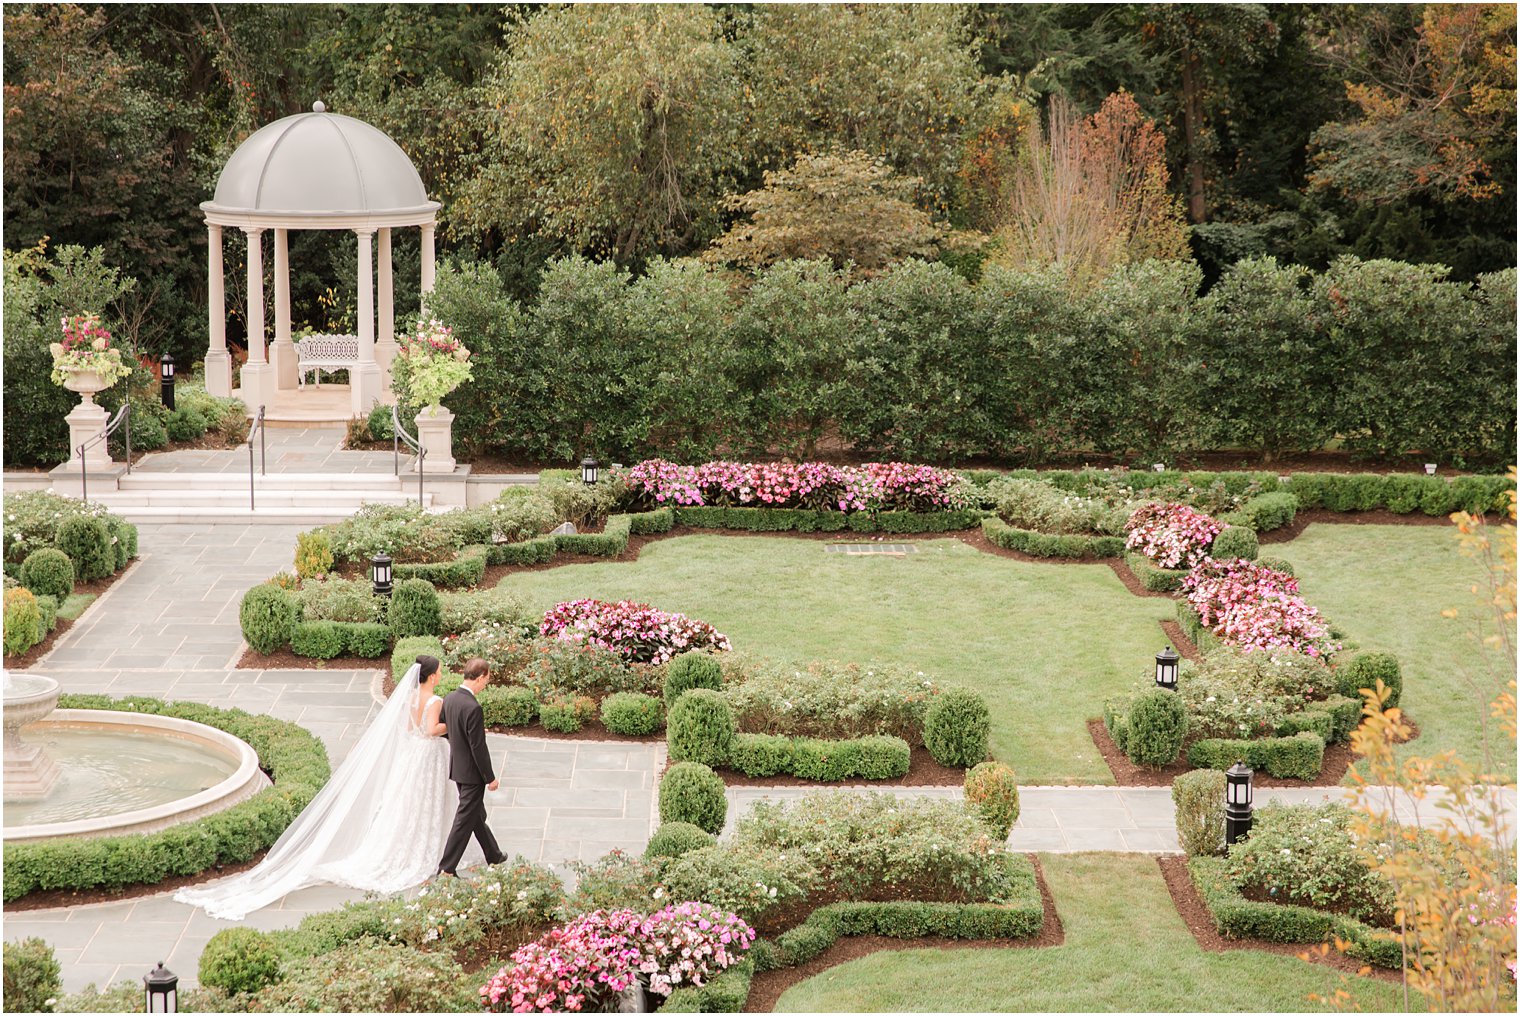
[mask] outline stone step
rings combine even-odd
[[[139,524],[254,524],[311,526],[339,522],[351,516],[359,507],[357,502],[319,506],[303,505],[274,505],[259,503],[253,511],[249,510],[245,492],[244,499],[237,506],[139,505],[122,505],[111,502],[110,495],[90,498],[127,521]]]
[[[350,490],[298,490],[256,487],[254,493],[255,503],[260,506],[302,506],[316,508],[344,508],[351,511],[363,504],[400,504],[417,501],[417,490],[390,489]],[[245,484],[241,489],[235,488],[181,490],[161,488],[119,490],[93,495],[91,499],[111,507],[142,506],[227,507],[248,506],[249,490]],[[424,490],[424,505],[432,500]]]
[[[403,473],[399,476],[389,473],[287,473],[254,474],[254,486],[258,490],[321,491],[373,491],[416,490],[416,473]],[[246,495],[249,479],[246,471],[216,472],[160,472],[135,470],[130,474],[123,474],[118,481],[120,490],[240,490]]]

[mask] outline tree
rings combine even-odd
[[[684,253],[716,233],[717,204],[743,162],[740,140],[740,90],[734,45],[722,36],[720,18],[710,9],[699,6],[576,5],[554,8],[512,25],[507,42],[508,58],[482,91],[493,112],[480,173],[461,190],[459,222],[480,233],[494,232],[510,241],[533,231],[555,236],[588,253],[606,253],[623,264],[658,253]]]
[[[837,155],[802,155],[790,169],[765,172],[765,187],[728,200],[729,209],[749,214],[751,220],[735,224],[703,253],[704,260],[756,269],[785,260],[828,260],[838,269],[850,264],[867,274],[909,256],[932,258],[945,231],[912,202],[919,180],[897,176],[882,160],[859,150]]]

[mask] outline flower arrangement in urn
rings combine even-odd
[[[405,389],[414,403],[427,407],[428,415],[437,416],[443,398],[472,378],[470,352],[453,334],[452,329],[435,319],[420,322],[414,334],[402,336],[392,370],[397,390]]]
[[[130,367],[123,361],[120,351],[112,346],[112,334],[103,327],[98,314],[88,313],[60,319],[63,340],[50,345],[54,366],[51,376],[53,383],[81,392],[88,402],[95,392],[109,387],[130,374]],[[82,375],[95,374],[95,379],[85,379]]]

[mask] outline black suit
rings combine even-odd
[[[439,866],[441,872],[454,873],[472,834],[477,839],[489,864],[500,863],[504,858],[487,823],[487,811],[484,800],[485,786],[496,779],[490,760],[484,731],[482,710],[474,694],[461,686],[443,700],[441,719],[447,726],[446,736],[449,743],[449,779],[457,784],[460,803]]]

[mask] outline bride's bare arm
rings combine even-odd
[[[447,725],[439,720],[442,704],[441,700],[435,698],[433,701],[429,702],[425,709],[421,728],[429,736],[444,736],[447,731]]]

